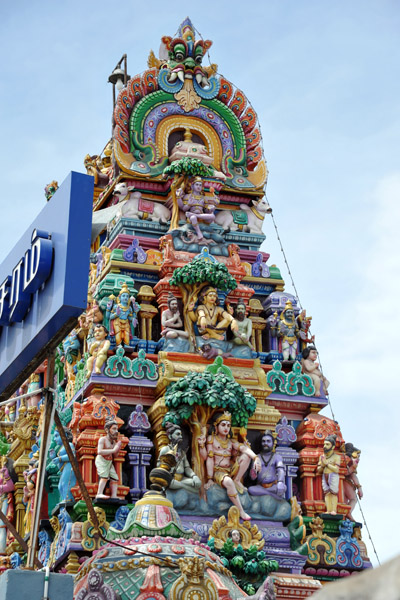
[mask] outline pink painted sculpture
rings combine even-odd
[[[344,481],[343,487],[344,491],[345,501],[351,508],[348,518],[353,521],[355,520],[353,517],[352,512],[357,502],[357,494],[360,500],[363,496],[362,486],[359,482],[357,474],[357,468],[359,463],[361,451],[351,443],[345,443],[345,456],[347,471]]]

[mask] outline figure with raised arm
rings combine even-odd
[[[123,343],[128,347],[131,339],[134,335],[134,329],[137,324],[136,313],[140,310],[140,306],[136,304],[132,306],[129,290],[125,282],[122,286],[116,302],[113,306],[110,313],[110,320],[112,321],[115,335],[115,342],[117,346]]]
[[[254,460],[254,469],[258,472],[261,468],[261,461],[247,444],[242,444],[232,439],[231,416],[230,412],[217,412],[213,417],[207,440],[204,435],[198,438],[200,456],[205,461],[207,482],[204,487],[206,491],[216,484],[224,488],[231,502],[239,509],[240,517],[244,520],[252,519],[244,510],[239,498],[239,493],[243,493],[245,489],[241,481],[252,459]]]
[[[115,419],[111,417],[106,420],[104,427],[106,435],[100,438],[98,442],[97,453],[95,463],[99,478],[99,483],[96,500],[106,499],[110,498],[103,493],[108,480],[110,482],[111,498],[117,498],[119,479],[113,461],[117,456],[122,446],[122,442],[118,440],[118,425]]]

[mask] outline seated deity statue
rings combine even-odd
[[[219,199],[214,193],[214,189],[210,188],[213,196],[206,197],[203,192],[203,180],[199,177],[195,177],[191,184],[191,189],[190,193],[185,194],[182,187],[177,190],[176,195],[179,208],[184,212],[187,220],[193,227],[197,236],[197,239],[203,243],[208,243],[200,229],[199,225],[199,221],[209,224],[214,222],[215,218],[215,210],[219,203]]]
[[[258,472],[254,469],[250,469],[250,477],[257,480],[256,485],[253,485],[248,488],[249,494],[255,496],[270,495],[279,499],[284,498],[286,490],[285,479],[285,468],[281,455],[275,453],[275,442],[273,434],[270,430],[266,430],[263,435],[261,440],[262,450],[258,457],[261,462],[261,468]]]
[[[110,342],[107,338],[108,334],[107,329],[101,324],[96,324],[94,327],[94,341],[89,346],[89,357],[86,364],[86,373],[89,378],[91,374],[94,366],[95,374],[101,374],[101,368],[107,360],[107,353],[110,346]]]
[[[214,414],[207,439],[202,435],[198,439],[200,457],[205,461],[207,482],[204,487],[206,491],[216,484],[224,488],[231,502],[239,509],[240,516],[244,521],[252,518],[244,511],[238,494],[243,494],[246,490],[241,481],[252,459],[254,460],[254,467],[257,472],[261,469],[261,461],[247,444],[242,444],[232,439],[231,422],[231,414],[227,412],[219,412]]]
[[[197,493],[201,485],[201,481],[196,475],[190,466],[189,462],[186,455],[181,428],[173,423],[167,422],[165,427],[169,441],[168,445],[162,447],[160,451],[157,466],[160,466],[160,457],[172,451],[176,448],[175,454],[176,456],[176,464],[174,472],[174,477],[169,486],[169,490],[176,490],[183,489],[191,493]]]
[[[231,326],[232,331],[236,332],[238,328],[237,322],[232,315],[225,311],[222,307],[218,306],[218,299],[217,290],[210,285],[203,289],[199,299],[199,305],[194,312],[194,303],[190,303],[188,307],[189,315],[192,321],[196,323],[198,327],[200,335],[204,341],[209,340],[224,340],[227,328]]]
[[[170,293],[167,299],[168,309],[163,312],[161,320],[162,330],[161,335],[168,339],[174,339],[179,337],[187,339],[189,335],[183,328],[183,322],[179,310],[178,301],[172,293]]]
[[[313,384],[315,388],[315,396],[317,397],[321,396],[321,383],[322,385],[322,389],[325,396],[327,395],[330,382],[327,379],[322,373],[319,367],[319,363],[316,362],[318,355],[317,351],[315,346],[309,346],[302,351],[302,358],[301,362],[302,368],[302,372],[307,375],[312,379]]]

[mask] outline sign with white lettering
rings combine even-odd
[[[7,399],[55,348],[74,325],[77,318],[86,307],[90,250],[93,192],[93,178],[72,171],[13,249],[0,267],[0,400]]]

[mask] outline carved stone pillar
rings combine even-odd
[[[133,434],[129,440],[129,447],[130,451],[128,455],[130,466],[130,494],[132,501],[139,499],[146,490],[146,469],[150,464],[151,456],[150,452],[153,447],[153,442],[143,435],[146,432],[150,431],[151,427],[146,414],[143,410],[143,406],[139,404],[131,414],[128,423],[128,425]]]

